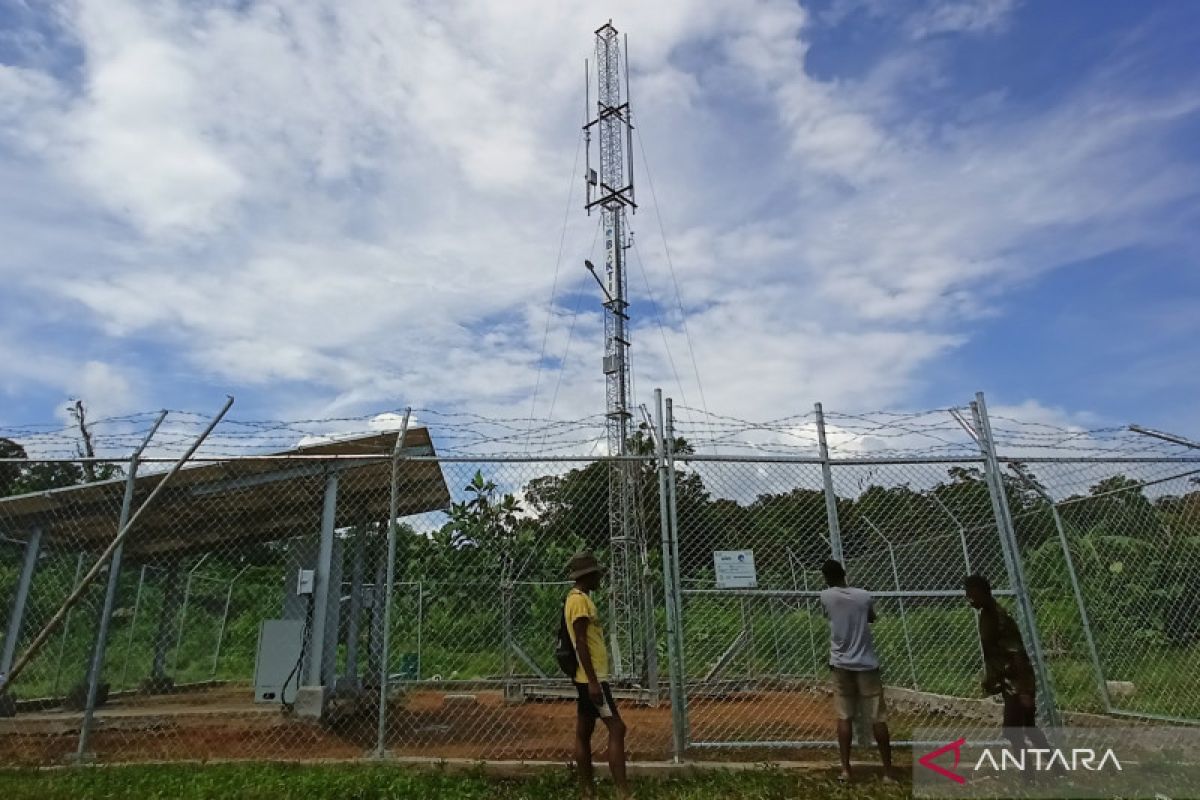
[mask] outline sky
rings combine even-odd
[[[746,419],[775,419],[824,407],[848,412],[959,406],[983,389],[994,407],[1049,424],[1142,424],[1200,437],[1200,16],[1195,3],[983,0],[695,0],[688,2],[404,2],[400,0],[0,0],[0,426],[63,419],[66,398],[83,397],[97,417],[164,407],[214,412],[228,392],[240,418],[317,419],[412,406],[495,416],[576,419],[604,411],[600,293],[581,263],[597,256],[597,217],[583,211],[584,60],[592,56],[594,30],[609,19],[629,40],[638,202],[630,264],[635,404],[659,386],[679,404]]]

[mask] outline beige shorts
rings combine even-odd
[[[879,670],[856,671],[832,667],[835,698],[835,708],[840,720],[851,720],[861,715],[868,723],[882,723],[888,721],[881,677]]]

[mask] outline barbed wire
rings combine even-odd
[[[968,409],[940,408],[920,411],[825,412],[825,427],[831,457],[861,457],[960,456],[977,459],[980,446],[952,415],[953,410],[970,419]],[[1196,455],[1196,450],[1140,434],[1123,427],[1088,427],[1023,420],[1006,415],[991,416],[993,438],[999,452],[1014,457],[1065,457],[1087,458],[1119,455],[1125,457],[1171,457]],[[710,414],[706,419],[702,410],[688,407],[689,424],[677,425],[677,431],[699,452],[812,456],[818,451],[817,421],[812,413],[756,422],[725,415]]]
[[[562,420],[491,416],[470,411],[415,408],[414,424],[428,429],[438,454],[458,456],[523,456],[604,455],[605,419],[603,414]],[[833,458],[979,457],[979,445],[946,408],[916,411],[826,412],[825,425],[829,452]],[[1114,426],[1092,428],[1018,419],[1008,414],[990,418],[997,451],[1011,459],[1029,458],[1180,457],[1197,455],[1197,450]],[[678,404],[675,431],[698,455],[815,457],[818,452],[817,418],[813,412],[755,421]],[[288,420],[257,418],[224,420],[199,450],[200,457],[260,455],[392,432],[399,428],[404,409],[390,409],[370,414]],[[76,424],[59,421],[0,425],[0,437],[18,443],[30,458],[75,458],[82,452],[79,431]],[[124,459],[142,443],[160,413],[148,411],[101,418],[87,423],[98,458]],[[186,448],[210,419],[204,413],[173,408],[154,438],[149,452],[165,455]]]
[[[604,437],[604,415],[598,414],[578,419],[532,421],[516,417],[490,417],[466,411],[449,412],[419,407],[413,410],[414,425],[429,428],[437,452],[446,455],[508,455],[519,453],[555,455],[585,452]],[[394,432],[400,427],[403,409],[393,409],[368,415],[290,420],[252,419],[227,419],[210,435],[197,454],[202,457],[259,455]],[[79,456],[81,444],[77,426],[60,423],[0,425],[0,437],[18,443],[31,458],[71,458]],[[92,420],[88,425],[97,458],[123,459],[143,442],[157,417],[156,411]],[[171,410],[153,439],[148,453],[164,453],[187,447],[209,421],[207,416],[198,412]],[[523,444],[528,437],[538,444],[532,450]]]

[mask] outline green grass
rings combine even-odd
[[[390,798],[445,798],[449,800],[565,800],[577,796],[572,776],[564,769],[549,770],[525,779],[491,779],[478,772],[462,774],[377,765],[335,765],[313,766],[224,764],[199,766],[141,766],[68,769],[48,772],[0,771],[0,795],[9,800],[34,797],[44,800],[135,797],[141,800],[192,800],[237,797],[252,800],[272,798],[371,800]],[[834,783],[831,773],[788,772],[765,769],[746,772],[711,772],[691,777],[634,781],[638,798],[692,800],[771,800],[787,798],[860,798],[884,800],[910,797],[908,787],[886,786],[866,774],[849,789]],[[600,797],[614,798],[610,782],[600,781]]]

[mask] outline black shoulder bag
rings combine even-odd
[[[574,680],[578,667],[578,658],[570,637],[566,622],[565,609],[565,600],[560,617],[560,622],[555,650],[555,658],[562,672]]]

